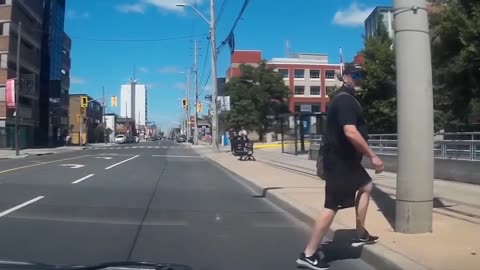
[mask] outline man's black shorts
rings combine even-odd
[[[360,162],[349,161],[349,162],[338,160],[333,160],[326,158],[324,161],[326,187],[325,188],[325,202],[324,207],[329,209],[336,210],[353,207],[355,204],[355,197],[358,190],[372,181],[370,176],[363,167]]]

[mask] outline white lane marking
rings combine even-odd
[[[59,164],[59,166],[73,168],[71,169],[76,169],[84,167],[86,165],[78,164]]]
[[[135,146],[133,148],[135,149],[139,147]]]
[[[108,170],[117,166],[121,164],[129,161],[138,157],[140,156],[138,155],[137,154],[136,156],[129,158],[120,162],[114,164],[110,166],[105,168],[107,170]]]
[[[182,158],[203,158],[200,156],[196,156],[190,155],[192,156],[186,155],[152,155],[152,157],[161,157]]]
[[[150,147],[146,147],[150,149],[153,147],[149,146]]]
[[[0,217],[3,217],[15,211],[27,206],[36,202],[44,198],[44,196],[39,196],[33,199],[18,205],[14,207],[4,211],[0,213]]]
[[[72,183],[72,184],[76,184],[81,182],[95,175],[96,174],[91,174],[89,175],[88,175],[73,182]]]
[[[94,157],[97,159],[103,159],[110,160],[113,158],[111,157]]]

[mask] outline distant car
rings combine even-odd
[[[187,142],[187,137],[184,135],[180,135],[181,136],[178,136],[176,141],[178,142],[176,143],[183,143]]]
[[[125,135],[117,135],[115,138],[115,143],[120,144],[126,143],[127,141],[127,139]]]

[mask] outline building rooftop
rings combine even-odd
[[[279,63],[312,64],[328,64],[328,54],[312,53],[293,53],[288,57],[273,58],[267,62],[272,63]]]

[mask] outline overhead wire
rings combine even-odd
[[[79,37],[73,36],[70,38],[77,40],[91,41],[98,42],[156,42],[173,40],[188,39],[194,38],[197,37],[206,36],[209,34],[207,33],[201,33],[203,34],[191,35],[183,36],[171,37],[152,39],[103,39],[99,38]]]

